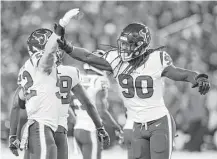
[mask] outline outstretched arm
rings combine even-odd
[[[121,131],[121,127],[120,126],[115,120],[109,112],[108,110],[108,106],[107,95],[106,90],[101,90],[103,91],[98,92],[96,96],[96,104],[98,107],[97,106],[100,115],[103,120],[104,118],[104,120],[109,122],[116,130]]]
[[[200,94],[204,95],[208,92],[210,88],[210,84],[208,80],[208,75],[204,74],[200,74],[194,71],[189,70],[181,68],[176,67],[174,66],[171,58],[170,55],[163,51],[164,52],[160,52],[160,56],[162,67],[163,72],[162,70],[161,76],[167,77],[175,81],[183,81],[192,83],[192,88],[199,87],[199,90]]]
[[[173,66],[175,65],[171,65],[167,67],[166,67],[162,73],[162,77],[163,76],[167,77],[175,81],[183,81],[192,83],[194,85],[197,83],[195,79],[197,77],[198,73],[193,71],[177,67]]]
[[[162,73],[162,76],[168,77],[168,78],[173,80],[176,81],[183,81],[192,83],[192,88],[197,87],[199,87],[199,92],[203,95],[204,95],[208,92],[210,88],[210,84],[208,80],[208,75],[204,74],[200,74],[196,72],[189,70],[176,67],[173,65],[169,65],[171,66],[166,67]]]
[[[97,56],[93,54],[89,51],[83,48],[77,47],[72,46],[68,41],[67,43],[65,39],[63,40],[58,39],[57,41],[59,45],[59,47],[63,50],[70,56],[75,59],[79,61],[81,61],[97,68],[98,69],[107,71],[112,72],[112,70],[111,66],[104,58]]]

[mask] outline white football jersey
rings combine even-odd
[[[75,129],[83,129],[89,131],[95,131],[96,129],[95,125],[85,109],[79,101],[78,99],[74,98],[73,100],[75,109],[74,109],[76,116],[76,124],[74,128]],[[92,87],[88,87],[86,93],[87,91],[87,94],[89,98],[92,102],[94,105],[95,106],[96,95],[97,91]]]
[[[68,113],[69,105],[72,97],[71,90],[71,89],[79,83],[80,83],[79,74],[79,72],[77,68],[70,66],[59,65],[57,68],[57,73],[59,81],[59,86],[60,88],[59,95],[58,95],[61,100],[61,106],[59,112],[59,120],[58,125],[59,125],[63,126],[67,131],[68,129],[67,123]]]
[[[56,68],[57,67],[53,66],[53,70],[50,75],[47,74],[40,71],[39,70],[37,66],[39,60],[41,56],[41,53],[36,53],[26,61],[22,68],[20,69],[18,77],[18,84],[23,88],[26,101],[26,109],[28,117],[28,119],[32,119],[37,121],[52,128],[55,132],[56,131],[58,124],[58,116],[59,108],[61,104],[59,99],[57,98],[56,94],[59,90],[59,89],[56,85],[57,83]]]
[[[147,61],[142,65],[140,66],[130,74],[124,74],[122,73],[128,65],[128,62],[124,62],[121,66],[116,67],[121,60],[118,55],[117,51],[110,51],[106,59],[111,65],[114,74],[119,86],[120,94],[122,95],[125,106],[132,112],[133,116],[133,121],[142,123],[157,119],[167,114],[169,112],[165,106],[163,96],[164,83],[162,79],[161,74],[164,68],[172,64],[172,61],[170,57],[166,52],[160,51],[156,51],[150,54]]]

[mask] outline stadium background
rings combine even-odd
[[[209,74],[212,87],[209,93],[205,96],[200,96],[196,89],[191,89],[191,85],[186,83],[176,82],[166,79],[165,96],[165,102],[176,121],[177,126],[176,151],[173,156],[174,159],[185,158],[216,158],[217,140],[217,53],[217,1],[210,2],[206,1],[200,2],[143,2],[104,1],[100,2],[79,1],[75,2],[42,2],[38,1],[32,2],[15,2],[3,1],[1,4],[1,148],[1,154],[3,158],[9,157],[12,159],[13,157],[7,148],[9,127],[9,112],[11,108],[11,101],[13,93],[17,86],[16,81],[19,69],[28,57],[26,42],[28,35],[37,28],[44,27],[52,29],[53,23],[57,21],[67,10],[78,7],[84,12],[83,17],[79,20],[73,20],[66,29],[67,39],[71,40],[75,46],[81,46],[90,50],[101,49],[107,49],[109,48],[100,44],[107,44],[116,45],[116,40],[123,27],[132,22],[142,22],[150,27],[152,35],[152,47],[157,47],[163,45],[167,46],[166,50],[172,57],[176,66],[199,71]],[[110,106],[109,110],[115,118],[120,124],[124,124],[125,120],[124,115],[124,110],[120,100],[115,96],[114,89],[115,85],[112,85],[109,96]],[[118,146],[112,128],[106,126],[112,138],[113,143],[111,147],[103,153],[103,158],[122,158],[126,158],[126,151],[123,146]],[[73,60],[73,64],[79,67],[82,73],[82,64]],[[70,147],[72,147],[71,136],[70,138]]]

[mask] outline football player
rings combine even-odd
[[[18,78],[18,84],[20,88],[18,94],[17,103],[25,101],[28,119],[23,135],[20,147],[23,149],[28,147],[28,150],[30,153],[31,158],[50,158],[54,159],[57,158],[57,152],[56,145],[54,139],[53,133],[57,130],[59,107],[61,104],[55,93],[60,89],[56,87],[57,79],[56,67],[54,64],[55,55],[57,46],[56,39],[60,37],[63,33],[65,27],[73,16],[71,14],[67,14],[60,20],[60,24],[55,26],[55,33],[48,29],[38,29],[33,32],[28,39],[27,44],[30,57],[23,66],[20,70]],[[12,132],[10,138],[10,148],[17,148],[18,146],[15,134],[15,132]],[[99,120],[99,125],[101,124]]]
[[[108,146],[110,141],[109,137],[102,124],[100,118],[94,105],[90,99],[87,95],[86,91],[80,83],[80,76],[79,72],[77,68],[71,66],[67,66],[62,64],[63,52],[58,52],[57,55],[58,60],[57,73],[58,78],[59,76],[59,80],[58,84],[60,88],[60,90],[57,95],[61,100],[62,106],[60,112],[59,125],[57,130],[55,134],[55,139],[58,149],[58,159],[62,159],[64,157],[62,156],[68,157],[68,153],[65,153],[68,151],[67,136],[67,120],[69,107],[70,103],[73,99],[72,94],[81,102],[83,106],[82,107],[83,114],[81,115],[86,114],[80,119],[81,118],[76,118],[76,123],[82,123],[85,121],[81,119],[85,118],[85,115],[88,116],[88,122],[86,124],[89,122],[92,124],[87,126],[89,127],[93,126],[92,129],[96,132],[95,137],[96,135],[96,142],[100,142],[104,147]]]
[[[28,145],[28,151],[32,158],[56,158],[56,146],[53,137],[53,132],[57,129],[59,102],[59,100],[52,100],[55,96],[54,92],[59,90],[55,87],[56,81],[55,71],[53,67],[54,52],[55,52],[57,45],[55,41],[59,36],[47,29],[38,29],[31,34],[27,42],[29,51],[30,58],[28,59],[20,70],[18,77],[19,92],[17,98],[18,102],[17,103],[25,101],[28,120],[23,133],[21,148],[26,148]],[[9,147],[12,148],[14,144],[13,140],[17,141],[14,132],[12,132],[9,140],[10,143]],[[51,41],[47,43],[48,38],[51,38]],[[42,56],[42,52],[44,52],[44,56]],[[15,123],[18,121],[16,119]]]
[[[94,125],[90,117],[85,110],[85,109],[84,105],[80,103],[78,99],[75,97],[73,97],[73,102],[72,107],[76,115],[76,123],[74,129],[74,135],[82,154],[83,158],[84,159],[101,159],[101,154],[103,147],[97,140],[97,134],[95,130]],[[87,88],[87,93],[92,100],[98,111],[102,119],[105,121],[105,118],[117,131],[121,131],[121,128],[114,119],[108,111],[108,103],[107,99],[108,91],[108,82],[105,78],[101,77],[97,77],[96,81],[94,85]]]
[[[34,93],[32,97],[34,97],[35,95],[34,101],[30,101],[35,103],[28,104],[29,100],[31,97],[25,96],[26,108],[28,116],[28,120],[27,124],[26,129],[24,129],[23,137],[21,143],[21,149],[26,148],[27,145],[29,148],[28,152],[30,152],[32,157],[38,158],[42,157],[51,158],[56,158],[56,154],[60,158],[68,158],[68,147],[66,135],[67,126],[67,116],[68,110],[67,103],[70,98],[68,91],[72,89],[75,94],[79,96],[79,99],[86,104],[88,113],[92,118],[97,128],[98,136],[101,141],[105,144],[109,144],[109,138],[103,127],[99,117],[94,108],[85,95],[82,89],[78,83],[77,76],[77,71],[73,68],[59,66],[53,70],[48,69],[42,73],[48,74],[47,77],[43,74],[36,72],[41,70],[39,68],[31,68],[32,66],[35,63],[37,66],[39,62],[35,62],[31,59],[24,64],[30,67],[23,67],[22,74],[25,72],[29,73],[31,80],[29,80],[31,83],[27,85],[34,88],[39,91]],[[45,44],[49,45],[49,41],[55,42],[56,44],[56,39],[51,39],[47,37],[47,33],[48,29],[39,29],[30,34],[28,45],[30,49],[36,50],[38,51],[32,54],[35,59],[39,61],[41,56],[43,57],[45,53],[43,49]],[[55,32],[56,32],[63,37],[64,31],[65,22],[71,20],[73,13],[67,14],[73,10],[67,12],[63,19],[59,21],[63,25],[55,25]],[[17,141],[15,135],[10,136],[10,148],[12,152],[18,155],[17,150],[18,147],[15,141]],[[59,52],[58,50],[57,54],[55,49],[55,56],[52,56],[50,63],[54,62],[56,56]],[[23,103],[23,102],[20,96],[21,88],[19,94],[16,98]],[[19,83],[26,78],[22,75],[19,81]],[[54,52],[55,47],[50,44],[51,48],[52,46],[54,48],[50,49]],[[13,123],[16,123],[16,119],[11,121]],[[32,79],[36,79],[39,78],[40,80],[36,81]],[[58,154],[56,151],[56,145],[58,149]],[[41,99],[37,98],[35,98],[39,95]],[[34,147],[33,143],[36,143],[36,147]],[[75,11],[76,12],[75,17],[79,10]],[[48,152],[47,153],[47,149],[52,151]],[[29,93],[33,93],[32,89]],[[56,131],[55,135],[54,135],[53,131]],[[50,74],[55,71],[55,74]],[[34,104],[37,106],[30,108],[35,105],[32,105]],[[14,129],[13,127],[15,124],[10,128]],[[14,132],[10,134],[15,134],[15,130]],[[69,18],[65,18],[66,15]],[[59,109],[61,110],[59,115]],[[29,116],[33,114],[33,117]],[[60,114],[60,120],[58,119]],[[33,129],[31,134],[31,128]],[[30,68],[32,70],[27,70]],[[60,98],[62,103],[60,103]],[[45,125],[40,125],[42,123]],[[28,133],[30,134],[28,138]],[[25,88],[26,84],[23,87]],[[36,102],[37,99],[38,105]],[[61,74],[59,78],[59,74]],[[57,128],[57,124],[59,125]],[[28,77],[27,80],[28,83]]]
[[[76,59],[87,63],[99,69],[110,71],[117,80],[123,99],[125,106],[131,108],[135,113],[132,119],[134,123],[133,130],[133,141],[132,145],[133,149],[133,157],[137,159],[169,159],[171,156],[173,139],[174,137],[175,125],[164,103],[163,96],[163,77],[166,77],[175,81],[182,81],[191,83],[193,88],[198,87],[201,95],[205,95],[210,89],[210,85],[207,74],[197,72],[180,68],[174,66],[171,57],[164,51],[160,48],[156,49],[149,49],[149,45],[151,40],[151,33],[146,25],[139,23],[131,23],[124,28],[117,41],[118,48],[110,51],[104,56],[107,61],[103,60],[103,57],[99,57],[91,54],[91,52],[84,49],[72,46],[64,40],[58,40],[59,46],[67,52],[72,57]]]

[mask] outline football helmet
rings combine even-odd
[[[28,51],[30,56],[37,52],[43,51],[47,42],[49,38],[53,32],[51,30],[43,28],[39,28],[41,29],[38,29],[32,32],[27,41],[27,43]]]
[[[118,52],[121,57],[122,61],[129,61],[138,57],[145,53],[147,48],[148,48],[151,40],[151,34],[147,26],[143,24],[137,23],[131,23],[123,29],[123,30],[117,41],[118,48]]]

